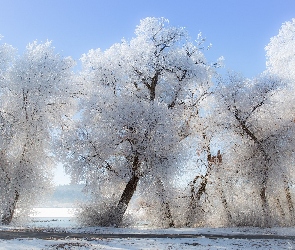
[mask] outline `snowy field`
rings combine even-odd
[[[35,208],[33,213],[31,214],[32,222],[28,224],[28,226],[33,227],[42,227],[42,228],[46,227],[69,228],[78,226],[74,218],[74,209],[72,208]]]
[[[80,249],[86,250],[95,249],[110,249],[115,250],[123,249],[127,250],[142,249],[219,249],[295,249],[295,240],[285,239],[233,239],[229,236],[236,235],[257,235],[268,236],[270,235],[295,236],[295,228],[270,228],[266,229],[254,228],[221,228],[171,229],[108,228],[91,227],[87,228],[78,228],[73,217],[73,210],[64,208],[66,209],[38,209],[33,217],[33,222],[25,227],[0,227],[0,231],[15,230],[25,230],[36,229],[44,231],[49,231],[75,233],[102,234],[140,234],[142,235],[155,234],[161,235],[166,234],[181,234],[185,235],[192,234],[215,234],[224,235],[224,238],[199,236],[195,238],[138,238],[134,237],[124,238],[108,238],[92,237],[80,239],[74,238],[56,239],[52,238],[46,240],[30,238],[24,239],[0,240],[0,250],[31,250],[52,249],[50,250],[65,249],[71,250]],[[57,215],[62,217],[56,217]]]
[[[278,240],[240,240],[218,239],[213,239],[202,238],[198,239],[108,239],[86,240],[84,239],[80,240],[76,239],[70,240],[69,239],[63,240],[42,240],[36,239],[18,240],[18,239],[6,241],[0,240],[0,250],[20,250],[61,249],[81,249],[85,250],[92,249],[110,249],[115,250],[124,249],[128,250],[143,249],[178,249],[239,249],[294,249],[294,242]]]
[[[60,240],[52,239],[44,240],[31,238],[27,239],[0,240],[0,250],[20,250],[61,249],[82,249],[86,250],[91,249],[131,249],[129,250],[136,249],[295,249],[295,241],[291,240],[273,239],[234,239],[226,238],[226,235],[241,234],[262,234],[267,235],[271,234],[276,235],[294,235],[295,229],[285,228],[281,229],[277,228],[271,229],[245,228],[240,228],[198,229],[173,229],[151,230],[100,228],[81,228],[79,229],[66,229],[70,232],[106,233],[114,234],[127,233],[138,233],[147,234],[151,233],[156,234],[186,234],[191,233],[200,234],[204,233],[205,234],[212,233],[225,235],[225,238],[216,238],[212,237],[208,238],[203,236],[196,238],[156,238],[126,238],[104,239],[99,238],[83,239],[64,239]],[[2,230],[13,229],[11,228],[2,228]],[[58,230],[65,230],[65,228],[61,229]]]
[[[73,217],[74,215],[74,209],[72,208],[34,208],[33,212],[31,215],[31,217],[35,218],[38,217]]]

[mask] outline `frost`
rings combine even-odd
[[[27,46],[25,53],[21,56],[16,56],[12,47],[5,44],[0,47],[0,80],[1,90],[0,113],[1,124],[0,145],[1,160],[0,177],[0,191],[1,195],[0,208],[1,224],[8,224],[13,220],[28,214],[33,205],[48,191],[51,184],[51,169],[55,163],[51,152],[52,131],[64,123],[64,113],[70,114],[69,110],[73,107],[74,102],[70,100],[70,87],[69,82],[73,76],[71,70],[74,61],[69,58],[62,58],[57,54],[55,54],[50,42],[40,44],[33,42]]]
[[[283,24],[278,35],[272,38],[266,47],[267,59],[267,69],[255,78],[248,79],[232,71],[225,76],[218,75],[218,68],[223,66],[223,57],[212,63],[206,60],[205,40],[200,32],[197,41],[191,41],[185,28],[173,27],[165,18],[147,18],[141,20],[135,31],[135,37],[129,41],[124,39],[106,50],[94,49],[81,56],[82,70],[75,74],[71,71],[75,63],[70,57],[64,57],[54,52],[51,42],[29,44],[24,54],[18,57],[14,48],[5,44],[0,45],[0,155],[1,159],[0,170],[0,212],[2,223],[7,224],[29,211],[32,205],[50,185],[50,170],[57,160],[63,163],[73,182],[82,183],[92,199],[89,203],[81,204],[77,217],[82,225],[127,226],[143,223],[156,227],[241,226],[291,226],[295,225],[294,212],[294,145],[295,141],[294,50],[295,19]],[[13,213],[17,208],[20,214]]]

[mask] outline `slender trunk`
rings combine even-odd
[[[132,176],[128,182],[122,194],[115,211],[116,222],[117,224],[121,224],[123,219],[123,217],[126,211],[130,201],[132,198],[137,187],[139,179],[139,177],[136,173],[139,166],[139,163],[138,156],[136,156],[134,157],[133,166],[133,171]]]
[[[268,219],[269,215],[268,211],[269,211],[268,203],[266,195],[266,186],[264,185],[263,184],[260,190],[260,196],[262,204],[262,208],[263,218],[262,225],[260,226],[265,227],[267,227],[269,225],[269,221]]]
[[[282,209],[281,203],[278,197],[276,200],[275,198],[275,201],[277,208],[280,213],[280,214],[283,219],[286,215],[283,208]]]
[[[294,219],[294,207],[291,194],[289,184],[286,176],[283,176],[284,180],[283,178],[284,185],[284,189],[287,201],[290,217],[290,221],[293,225]]]
[[[15,212],[16,206],[17,203],[19,199],[19,194],[17,190],[16,192],[15,190],[14,195],[12,202],[9,204],[7,209],[4,213],[1,219],[1,223],[4,225],[9,225],[11,222],[13,218]]]
[[[208,179],[210,175],[214,165],[218,165],[222,163],[222,156],[220,153],[220,149],[218,152],[216,156],[212,156],[211,153],[210,143],[210,139],[208,139],[206,133],[203,133],[203,139],[208,142],[207,143],[206,154],[207,152],[207,170],[205,175],[203,176],[196,176],[192,182],[191,185],[191,192],[189,208],[188,215],[186,221],[186,226],[188,227],[192,226],[195,215],[197,212],[197,205],[199,202],[202,196],[205,194],[208,183]],[[199,187],[196,193],[195,186],[195,185],[199,177],[202,179],[200,184]],[[224,199],[227,205],[227,203],[225,197],[223,197],[223,201]]]
[[[157,184],[159,191],[159,195],[161,199],[161,204],[164,211],[164,214],[165,218],[168,222],[168,226],[171,227],[175,227],[175,224],[172,215],[169,203],[166,197],[165,196],[165,188],[163,183],[161,179],[159,178],[157,178]]]
[[[263,219],[261,225],[263,227],[268,227],[270,224],[269,218],[270,211],[269,204],[266,193],[267,189],[268,175],[269,169],[268,165],[270,161],[270,160],[266,153],[260,144],[258,145],[262,153],[265,160],[265,164],[263,167],[262,172],[261,170],[262,179],[260,187],[259,195],[261,200],[262,210],[262,217]]]
[[[222,180],[222,177],[220,177],[219,169],[217,165],[216,171],[217,179],[217,185],[216,187],[218,192],[220,196],[220,197],[224,210],[225,211],[228,223],[231,224],[232,222],[232,217],[228,203],[224,192]]]
[[[1,221],[2,224],[6,225],[10,224],[13,218],[16,208],[17,204],[19,200],[19,192],[16,190],[15,189],[11,202],[9,203],[7,208],[2,216]],[[25,118],[28,124],[29,120],[29,116],[27,108],[28,108],[28,91],[25,91],[23,88],[23,108],[25,112]],[[28,133],[27,132],[26,140],[22,154],[22,158],[20,162],[20,166],[22,165],[23,159],[24,159],[27,148],[28,137]],[[11,179],[10,179],[7,174],[7,178],[9,182],[10,185],[11,183]]]
[[[261,174],[262,178],[259,194],[261,200],[263,217],[262,226],[269,226],[269,211],[270,211],[268,202],[266,194],[267,185],[268,179],[270,158],[266,152],[263,146],[257,137],[250,130],[246,125],[246,121],[242,120],[239,116],[237,110],[236,110],[234,115],[235,115],[236,120],[238,121],[240,125],[242,130],[246,133],[257,146],[258,150],[262,153],[262,156],[265,162],[264,166],[261,170]]]
[[[221,174],[220,175],[219,168],[220,164],[222,164],[222,154],[221,156],[220,151],[219,149],[216,156],[212,156],[211,153],[211,149],[209,144],[207,147],[207,155],[208,169],[211,170],[214,165],[215,167],[215,172],[217,176],[217,185],[216,187],[218,192],[220,196],[221,201],[225,212],[226,213],[227,221],[230,225],[232,222],[232,218],[231,214],[226,197],[224,192]]]
[[[232,217],[228,204],[223,188],[221,184],[221,180],[220,180],[218,185],[220,186],[217,188],[220,195],[221,201],[223,205],[227,218],[227,220],[229,223],[230,225],[232,222]]]
[[[190,197],[190,201],[188,215],[186,221],[186,225],[187,227],[191,227],[193,224],[194,217],[197,212],[197,205],[199,202],[203,194],[205,193],[208,181],[209,171],[210,173],[209,165],[205,176],[201,176],[202,179],[199,187],[196,193],[195,186],[195,185],[200,176],[196,176],[192,182],[191,184]]]
[[[16,190],[12,193],[11,198],[5,208],[1,216],[1,224],[5,225],[9,225],[11,222],[12,221],[16,206],[17,203],[19,199],[19,194]],[[4,176],[5,184],[6,188],[8,189],[7,192],[8,192],[13,188],[12,181],[12,180],[9,173],[9,165],[5,166],[7,163],[6,159],[5,154],[4,152],[1,152],[1,160],[2,162],[0,168],[1,166],[1,171]],[[7,196],[6,199],[9,199]]]
[[[149,86],[150,96],[150,100],[153,101],[155,100],[156,94],[156,87],[158,83],[158,79],[160,74],[161,73],[157,71],[154,76],[151,80],[151,82]]]
[[[191,227],[193,223],[195,212],[196,214],[197,202],[197,201],[195,193],[195,186],[197,179],[198,181],[199,176],[196,176],[192,182],[191,181],[190,188],[190,203],[188,208],[188,212],[185,225],[188,227]]]

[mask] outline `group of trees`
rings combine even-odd
[[[74,181],[85,183],[85,191],[91,193],[92,201],[82,205],[78,217],[82,224],[108,226],[134,222],[130,216],[136,209],[141,216],[138,220],[144,220],[154,225],[167,227],[213,225],[253,225],[257,226],[294,225],[294,201],[295,197],[293,181],[295,116],[294,109],[295,19],[284,24],[276,37],[272,38],[267,48],[267,70],[254,79],[247,79],[236,73],[220,76],[218,70],[222,63],[222,58],[213,63],[207,62],[204,53],[206,49],[205,41],[200,34],[196,41],[192,41],[184,28],[172,27],[164,18],[146,18],[136,27],[135,38],[114,45],[105,51],[91,50],[81,58],[82,68],[77,74],[72,72],[73,60],[55,54],[50,42],[30,44],[23,56],[16,56],[14,48],[5,44],[0,47],[0,99],[1,137],[0,212],[2,224],[9,224],[15,215],[16,208],[18,213],[27,212],[35,199],[40,197],[49,185],[51,167],[57,161],[62,162]]]

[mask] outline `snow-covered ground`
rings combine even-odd
[[[295,228],[268,228],[264,229],[247,227],[243,228],[199,228],[159,229],[137,228],[105,228],[97,227],[79,228],[75,223],[72,209],[53,209],[37,209],[32,218],[34,221],[25,227],[9,227],[1,226],[0,231],[15,230],[42,228],[42,231],[57,231],[73,233],[106,234],[182,234],[198,234],[203,235],[213,234],[224,235],[224,238],[202,236],[194,238],[138,238],[134,237],[124,238],[91,238],[78,239],[68,238],[60,240],[54,239],[49,239],[45,240],[30,238],[26,239],[0,240],[0,250],[34,250],[49,249],[53,250],[70,249],[88,250],[93,249],[126,249],[130,250],[137,249],[295,249],[295,240],[285,239],[232,239],[229,235],[270,235],[295,236]]]
[[[60,217],[74,217],[74,215],[75,209],[71,208],[34,208],[33,212],[30,217],[34,218],[43,217],[53,217],[51,218]]]
[[[70,228],[60,227],[54,230],[59,231],[77,233],[132,234],[220,234],[225,235],[225,238],[218,238],[201,236],[196,238],[120,238],[111,238],[103,239],[98,237],[89,239],[64,239],[60,240],[54,239],[43,240],[39,239],[24,239],[0,240],[0,250],[17,250],[66,249],[81,249],[85,250],[96,249],[146,249],[295,249],[295,240],[283,239],[235,239],[227,238],[226,236],[237,234],[252,235],[258,234],[267,235],[295,235],[295,228],[271,228],[267,229],[253,228],[207,228],[185,229],[146,229],[124,228],[101,228],[97,227],[81,228]],[[0,227],[0,235],[2,230],[7,230],[26,229],[24,228]],[[44,232],[50,228],[43,228]]]
[[[241,240],[219,239],[209,239],[205,238],[189,239],[127,239],[105,239],[91,240],[89,241],[84,239],[80,240],[76,239],[56,240],[48,240],[30,239],[22,240],[18,239],[6,241],[0,240],[0,250],[20,250],[61,249],[69,249],[73,250],[78,249],[88,250],[101,249],[110,249],[115,250],[124,249],[128,250],[143,249],[185,249],[279,249],[295,249],[295,242],[279,240]]]
[[[28,224],[28,226],[33,227],[49,227],[66,228],[74,227],[78,226],[74,218],[74,211],[76,211],[72,208],[35,208],[33,214],[32,212],[31,217],[32,221]]]

